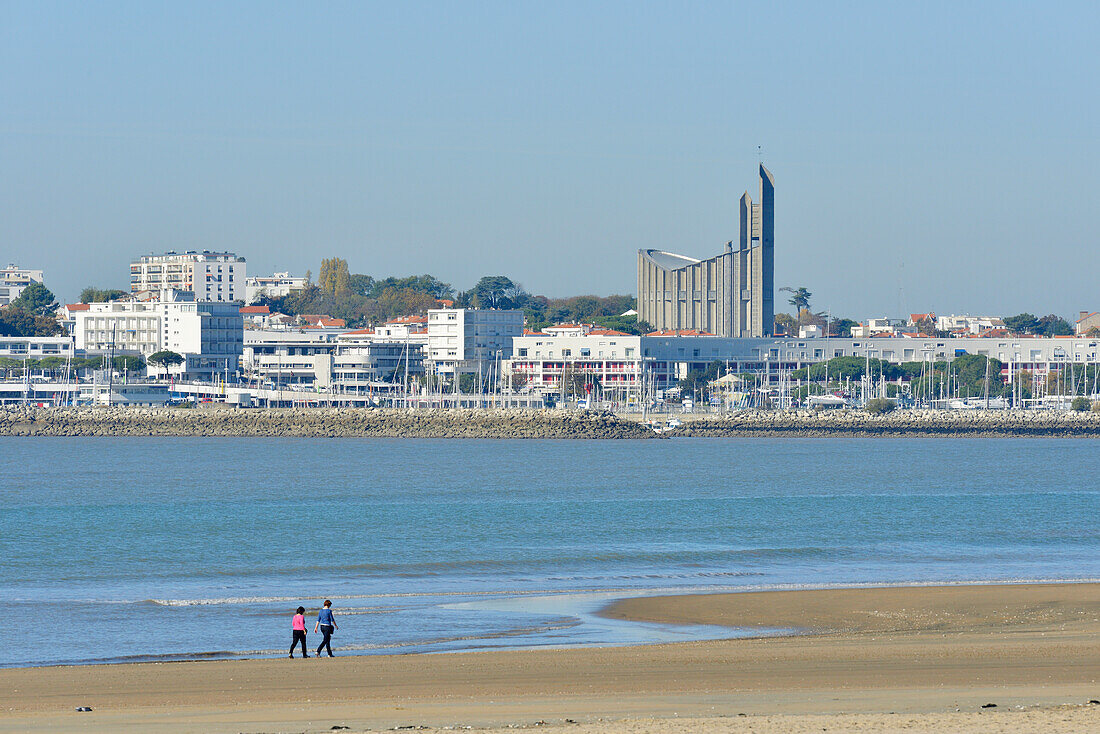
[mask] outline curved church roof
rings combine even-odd
[[[640,250],[641,255],[647,260],[663,269],[670,270],[674,270],[697,264],[702,261],[690,257],[664,251],[652,249]]]

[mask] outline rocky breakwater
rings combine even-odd
[[[648,438],[655,434],[636,423],[616,419],[613,415],[597,412],[572,413],[538,410],[416,410],[349,408],[275,408],[267,409],[203,408],[199,409],[118,407],[114,408],[71,407],[57,408],[21,408],[0,409],[0,436],[237,436],[465,438],[562,438],[595,439]]]
[[[747,410],[723,416],[699,417],[684,421],[683,425],[668,433],[669,436],[718,437],[769,436],[1006,436],[1029,437],[1100,437],[1100,413],[1051,411],[992,411],[900,410],[880,415],[873,415],[861,410],[839,410],[827,411],[799,410],[781,411]]]

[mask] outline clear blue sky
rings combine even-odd
[[[62,298],[73,299],[83,286],[126,287],[131,256],[169,249],[229,249],[246,256],[250,273],[317,270],[322,256],[346,257],[353,271],[379,275],[429,272],[466,289],[482,274],[506,274],[538,294],[634,293],[636,249],[653,246],[707,258],[737,235],[736,200],[754,187],[758,144],[776,179],[776,284],[810,288],[815,308],[855,318],[912,311],[1069,314],[1100,307],[1096,277],[1100,180],[1100,14],[1095,3],[530,3],[363,3],[341,4],[0,2],[0,260],[46,269],[47,284]]]

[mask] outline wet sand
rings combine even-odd
[[[1100,584],[928,587],[717,594],[629,599],[610,606],[607,616],[651,622],[799,628],[806,632],[793,636],[616,648],[504,651],[445,654],[112,665],[0,670],[0,731],[331,731],[337,725],[360,731],[406,726],[503,728],[540,723],[570,732],[1005,731],[1100,731],[1100,689]],[[75,713],[76,706],[91,706],[91,713]]]

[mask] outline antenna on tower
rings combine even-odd
[[[762,164],[762,146],[757,144],[756,148],[758,160],[758,163]]]

